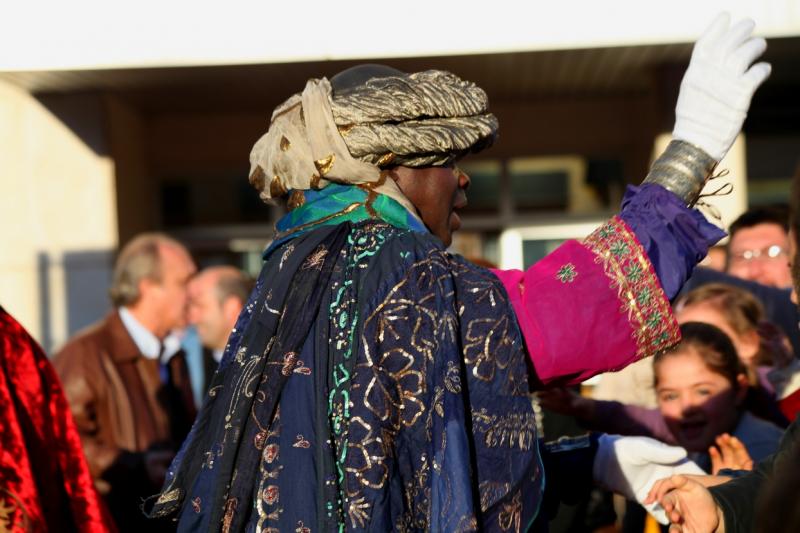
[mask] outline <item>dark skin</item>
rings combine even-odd
[[[448,247],[452,241],[452,234],[460,228],[461,220],[456,210],[463,208],[467,205],[466,191],[470,183],[469,177],[455,166],[414,168],[400,166],[389,170],[388,174],[396,183],[401,191],[414,206],[426,227]]]

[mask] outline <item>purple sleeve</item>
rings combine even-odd
[[[663,417],[658,409],[636,406],[613,401],[594,401],[595,415],[593,420],[584,420],[582,424],[589,429],[612,434],[618,434],[630,436],[648,436],[669,444],[676,444],[674,436],[669,430]]]
[[[707,221],[698,210],[687,208],[676,196],[659,185],[646,184],[639,187],[628,186],[622,205],[620,217],[631,229],[646,252],[667,296],[671,300],[676,296],[698,262],[706,256],[708,249],[725,236],[725,232]]]

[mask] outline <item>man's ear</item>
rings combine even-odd
[[[154,289],[162,285],[158,282],[149,278],[141,278],[138,283],[138,290],[140,298],[144,297]]]
[[[229,296],[222,302],[222,312],[225,320],[231,323],[235,323],[236,320],[241,312],[243,305],[237,297],[233,296]]]

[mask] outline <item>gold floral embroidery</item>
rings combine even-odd
[[[445,377],[445,386],[448,391],[455,394],[459,394],[461,391],[461,385],[460,370],[454,361],[448,361],[447,369]]]
[[[348,505],[348,515],[351,523],[351,527],[356,528],[365,528],[369,516],[368,512],[371,505],[363,496],[355,500],[350,501]]]
[[[293,252],[295,248],[294,243],[289,243],[285,248],[281,256],[279,264],[279,270],[283,270],[282,269],[285,263],[289,257]],[[271,291],[270,294],[271,297]]]
[[[261,458],[259,465],[260,479],[258,483],[257,493],[259,496],[254,503],[258,517],[256,531],[268,531],[267,522],[277,521],[283,510],[279,505],[279,488],[271,482],[277,478],[282,466],[274,464],[279,455],[279,444],[281,424],[280,417],[280,408],[278,408],[268,430],[263,428],[259,434],[264,434],[262,441]],[[254,417],[255,422],[261,426],[260,422]]]
[[[513,411],[488,408],[473,412],[472,434],[480,445],[492,448],[499,458],[535,450],[535,419],[527,399],[529,387],[524,370],[526,355],[513,319],[509,317],[507,295],[496,277],[487,272],[485,276],[477,275],[473,267],[442,251],[432,250],[422,259],[408,266],[403,277],[383,296],[378,305],[364,318],[355,373],[359,378],[348,397],[360,410],[348,419],[342,463],[346,474],[343,481],[342,515],[350,527],[357,528],[369,523],[373,490],[387,490],[396,440],[402,432],[425,432],[435,453],[414,458],[417,474],[403,484],[405,507],[392,526],[398,531],[426,530],[431,524],[431,475],[447,487],[438,489],[445,498],[440,512],[447,516],[448,531],[476,531],[479,525],[473,514],[456,514],[449,500],[464,487],[451,486],[448,469],[439,464],[448,452],[447,432],[436,433],[433,429],[446,415],[454,394],[465,394],[466,379],[498,383],[497,393],[521,399]],[[505,475],[500,475],[494,492],[485,494],[493,504],[503,503],[503,521],[513,527],[519,520],[524,506],[512,500],[512,488],[499,488]],[[461,347],[461,359],[447,360],[443,375],[435,373],[436,381],[427,381],[443,349],[451,345]],[[469,312],[476,305],[499,309],[496,316]],[[468,311],[461,310],[448,302],[464,304]],[[332,345],[337,346],[337,338],[332,338]]]
[[[324,245],[320,245],[319,247],[306,258],[301,267],[301,269],[305,270],[312,269],[320,269],[328,252],[327,248],[324,247]]]
[[[455,530],[455,533],[472,533],[478,531],[478,525],[476,517],[471,514],[469,514],[462,517],[459,521],[458,525]]]
[[[311,443],[301,435],[297,435],[295,443],[292,446],[295,448],[308,449],[311,447]]]
[[[496,368],[505,369],[513,361],[509,356],[514,356],[514,350],[510,349],[513,343],[509,331],[509,316],[502,314],[495,318],[486,318],[474,319],[467,325],[466,338],[467,343],[464,347],[464,360],[471,368],[473,376],[487,382],[493,380]]]
[[[480,498],[480,507],[482,512],[485,512],[489,507],[507,496],[511,489],[511,484],[507,482],[499,482],[488,480],[480,482],[478,489]]]
[[[521,493],[518,491],[514,496],[511,502],[504,504],[502,509],[498,516],[498,524],[503,531],[513,530],[518,533],[521,529],[521,514],[522,508],[521,497]]]
[[[181,489],[175,489],[162,493],[157,500],[156,504],[159,505],[165,503],[176,501],[180,498],[182,493]]]
[[[516,413],[511,413],[507,415],[492,415],[487,413],[486,408],[472,412],[474,430],[484,435],[484,442],[487,448],[505,447],[512,448],[518,448],[526,451],[531,449],[536,438],[536,422],[534,412]]]
[[[634,330],[633,337],[637,346],[637,357],[641,358],[653,355],[667,349],[679,341],[679,331],[670,309],[669,303],[653,270],[645,252],[632,233],[620,218],[615,217],[594,232],[584,241],[584,245],[596,255],[595,262],[602,265],[611,287],[616,289],[622,304],[620,311],[626,314]]]
[[[222,529],[222,533],[229,533],[237,506],[238,502],[237,498],[228,498],[225,504],[225,510],[223,518]]]
[[[423,454],[420,468],[414,477],[406,481],[404,488],[405,500],[408,504],[397,520],[395,529],[399,531],[422,531],[431,529],[431,509],[429,504],[430,492],[429,482],[430,478],[430,462],[425,454]],[[441,509],[443,513],[447,512],[447,502],[443,502],[445,507]]]
[[[357,416],[350,419],[347,445],[348,465],[345,469],[348,473],[353,474],[360,485],[375,489],[382,488],[388,476],[388,468],[385,462],[385,451],[391,447],[393,435],[386,432],[376,433],[372,425]]]

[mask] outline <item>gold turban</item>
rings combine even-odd
[[[495,138],[498,125],[496,117],[487,112],[488,99],[484,91],[474,84],[445,71],[428,70],[424,72],[375,77],[354,87],[334,93],[326,78],[309,80],[302,94],[293,95],[273,112],[269,130],[255,144],[250,155],[250,180],[265,201],[283,196],[288,190],[320,189],[333,182],[368,186],[372,190],[390,196],[415,212],[392,180],[382,180],[381,169],[399,165],[412,167],[443,166],[451,163],[470,152],[476,152],[490,145]]]

